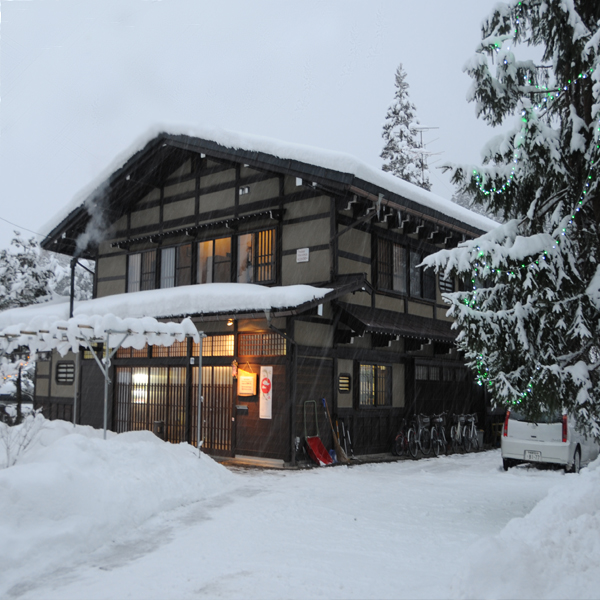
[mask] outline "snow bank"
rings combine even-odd
[[[88,553],[137,527],[161,511],[168,511],[223,492],[233,487],[236,477],[203,453],[200,459],[195,448],[185,443],[176,445],[163,442],[147,431],[112,434],[105,442],[101,431],[60,421],[46,421],[39,414],[36,420],[42,418],[43,427],[35,440],[22,455],[15,466],[0,471],[0,564],[4,573],[19,573],[23,564],[36,564],[36,571],[63,566],[81,553]],[[0,453],[4,449],[0,438]]]
[[[578,475],[569,475],[569,485],[562,484],[551,489],[546,498],[539,502],[529,514],[522,518],[514,519],[496,536],[482,539],[471,547],[465,562],[466,568],[454,584],[454,593],[461,598],[501,599],[522,598],[597,598],[600,569],[600,458]]]

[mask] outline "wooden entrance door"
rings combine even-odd
[[[234,451],[232,442],[233,412],[233,380],[230,366],[202,366],[202,395],[204,399],[201,410],[201,437],[203,441],[202,449],[211,455],[228,456],[233,456]],[[199,384],[198,380],[199,368],[194,366],[192,374],[191,419],[191,442],[196,444],[197,436],[197,423],[198,391]]]

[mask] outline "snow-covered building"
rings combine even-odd
[[[202,438],[206,452],[224,456],[255,456],[293,463],[303,437],[316,434],[315,409],[320,433],[329,448],[332,435],[319,399],[326,398],[333,418],[350,430],[356,454],[387,451],[402,418],[416,413],[471,409],[481,398],[453,346],[454,335],[441,294],[456,285],[418,267],[425,255],[488,231],[494,222],[345,155],[220,131],[171,130],[158,129],[143,137],[71,203],[49,226],[44,249],[95,261],[94,300],[75,304],[74,315],[111,313],[121,318],[149,316],[168,321],[189,317],[206,336],[201,357],[198,343],[190,338],[167,347],[120,348],[112,362],[109,427],[116,431],[150,429],[163,422],[165,440],[195,442],[198,401],[202,395]],[[55,353],[38,363],[35,400],[49,417],[72,418],[73,397],[79,395],[77,423],[101,426],[103,376],[90,352],[82,350],[79,361],[71,352],[63,357]],[[201,363],[202,391],[198,386]]]

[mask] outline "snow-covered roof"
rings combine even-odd
[[[0,335],[13,347],[27,343],[32,347],[22,332],[33,332],[40,340],[35,349],[44,350],[44,335],[47,343],[58,336],[65,339],[64,349],[77,345],[78,336],[85,335],[100,339],[105,331],[131,331],[135,333],[125,342],[123,346],[143,346],[146,341],[151,344],[170,345],[174,338],[179,340],[188,335],[196,335],[196,329],[187,318],[181,323],[158,323],[155,319],[161,319],[199,315],[269,311],[293,308],[324,297],[334,290],[304,285],[297,285],[268,288],[260,285],[232,283],[215,283],[179,287],[122,294],[74,303],[73,318],[69,320],[69,299],[63,299],[0,312]]]
[[[158,125],[151,128],[138,138],[126,149],[117,156],[89,185],[84,188],[49,221],[42,229],[43,234],[48,235],[77,208],[101,190],[112,175],[126,164],[134,155],[142,150],[148,143],[162,135],[179,135],[213,142],[227,149],[264,153],[283,160],[291,160],[349,175],[399,195],[414,202],[483,231],[488,231],[498,226],[496,222],[484,216],[473,212],[433,193],[398,178],[391,174],[364,163],[351,155],[307,146],[284,142],[264,137],[232,132],[220,129],[177,125]]]
[[[0,335],[2,348],[9,352],[21,345],[28,345],[32,351],[41,351],[56,348],[63,353],[82,345],[85,339],[103,339],[107,332],[129,332],[128,338],[123,342],[123,346],[141,348],[146,343],[170,346],[174,341],[181,341],[187,336],[197,337],[197,331],[191,320],[186,318],[180,323],[171,322],[161,323],[156,320],[189,315],[241,312],[267,311],[294,307],[323,297],[333,290],[303,285],[287,286],[271,288],[250,284],[225,283],[188,286],[123,294],[74,303],[73,317],[69,319],[69,303],[68,299],[8,310],[0,313]]]

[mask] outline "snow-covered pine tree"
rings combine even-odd
[[[419,139],[419,134],[417,129],[419,122],[416,117],[416,107],[410,100],[408,92],[409,85],[406,80],[406,74],[401,63],[396,70],[395,79],[396,90],[393,101],[386,114],[382,135],[385,141],[384,147],[380,156],[384,161],[382,169],[393,174],[398,177],[430,191],[429,174],[424,155]]]
[[[15,231],[15,236],[11,242],[11,247],[0,250],[0,310],[5,310],[9,308],[24,306],[37,302],[48,294],[48,285],[53,276],[53,272],[41,261],[40,248],[34,238],[27,240],[23,238],[19,232]]]
[[[10,248],[0,250],[0,311],[46,301],[58,296],[69,296],[71,271],[68,258],[42,250],[34,238],[26,239],[16,230]],[[22,391],[32,394],[35,359],[27,360],[17,357],[20,353],[16,352],[9,356],[0,356],[0,388],[3,393],[18,396],[17,379],[20,366]],[[92,275],[79,266],[75,271],[75,299],[80,300],[91,298]]]
[[[34,238],[26,239],[16,230],[10,248],[0,250],[0,310],[23,306],[48,300],[55,296],[69,296],[71,271],[68,258],[60,255],[42,250]],[[93,281],[92,276],[86,269],[79,267],[75,271],[75,299],[82,300],[91,298]],[[88,261],[82,260],[80,262],[88,267]]]
[[[577,416],[578,423],[600,439],[600,194],[598,161],[600,156],[600,3],[587,0],[515,0],[497,6],[482,27],[482,42],[465,69],[473,79],[470,99],[476,103],[477,114],[493,125],[513,121],[509,131],[486,145],[484,167],[449,165],[455,182],[485,205],[511,219],[497,229],[457,248],[428,257],[426,263],[446,272],[458,274],[467,284],[466,291],[446,295],[460,330],[458,342],[480,383],[488,388],[494,402],[514,407],[534,418],[544,411],[567,409]],[[523,51],[523,46],[536,47],[518,60],[517,50]],[[531,58],[542,55],[539,63]]]

